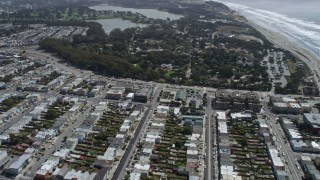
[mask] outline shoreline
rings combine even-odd
[[[264,35],[267,40],[268,40],[276,46],[290,52],[295,56],[307,64],[313,63],[311,64],[313,64],[310,68],[316,65],[316,69],[319,74],[320,64],[320,57],[318,57],[311,50],[307,48],[302,45],[299,45],[299,42],[295,42],[291,40],[285,35],[280,32],[276,32],[276,31],[262,25],[258,23],[253,20],[248,18],[240,12],[232,8],[226,4],[220,1],[215,1],[222,3],[227,6],[234,12],[231,13],[237,17],[242,17],[245,19],[239,18],[238,19],[239,21],[246,24],[255,29],[263,35]]]
[[[311,72],[314,79],[318,86],[319,89],[320,87],[320,59],[317,58],[313,53],[308,50],[301,47],[296,43],[291,41],[284,35],[280,34],[258,24],[251,20],[245,19],[247,20],[243,22],[255,29],[263,35],[265,36],[265,38],[278,47],[288,51],[307,65]]]
[[[232,14],[236,17],[243,17],[241,18],[237,18],[237,20],[241,22],[246,24],[255,29],[263,35],[268,40],[277,47],[288,51],[294,55],[296,57],[305,63],[313,74],[318,74],[319,76],[316,76],[315,79],[317,82],[320,80],[320,55],[314,54],[313,50],[309,49],[299,42],[295,41],[292,40],[284,34],[261,24],[253,19],[247,18],[247,16],[243,14],[239,11],[227,5],[229,4],[218,0],[213,0],[213,1],[221,3],[225,5],[231,10],[232,10]],[[320,88],[320,84],[318,83],[319,88]]]
[[[312,64],[317,64],[317,69],[319,69],[319,65],[320,63],[314,55],[308,50],[301,47],[296,43],[295,42],[291,42],[288,38],[283,35],[282,35],[271,30],[261,26],[254,22],[249,20],[248,19],[245,23],[252,27],[258,31],[263,35],[272,43],[280,48],[287,50],[300,59],[307,64],[313,63]]]

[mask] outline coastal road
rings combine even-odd
[[[126,170],[125,170],[129,163],[133,154],[135,151],[137,143],[139,142],[141,138],[142,132],[145,128],[146,127],[146,123],[154,109],[155,109],[158,103],[157,104],[157,99],[163,87],[161,84],[158,84],[155,89],[155,92],[152,100],[144,116],[139,123],[138,126],[135,131],[134,134],[133,138],[130,141],[125,152],[120,161],[116,170],[113,175],[112,180],[122,180],[126,172]]]
[[[289,144],[284,142],[284,138],[285,136],[282,129],[279,124],[279,122],[277,125],[276,120],[277,116],[271,112],[270,111],[265,101],[262,102],[265,111],[265,115],[270,119],[270,123],[272,130],[274,133],[278,141],[276,142],[281,146],[280,150],[280,154],[285,153],[284,156],[286,162],[287,160],[287,167],[288,167],[290,172],[287,173],[290,175],[292,175],[293,179],[296,180],[300,180],[303,175],[302,171],[297,169],[296,164],[296,158],[297,158],[295,154],[292,150]]]
[[[209,95],[207,98],[207,106],[205,111],[206,117],[206,132],[205,137],[206,151],[206,155],[205,164],[206,166],[204,174],[205,180],[210,180],[214,179],[213,176],[215,173],[213,169],[212,160],[212,152],[213,154],[212,141],[213,140],[212,135],[212,113],[213,113],[211,105],[211,98]]]
[[[316,57],[306,49],[300,47],[296,44],[287,39],[285,36],[281,36],[280,34],[267,29],[253,22],[247,22],[248,25],[253,27],[262,34],[271,42],[279,47],[289,51],[290,52],[304,62],[313,73],[313,77],[316,82],[317,86],[318,84],[318,88],[320,91],[320,72],[319,63]]]

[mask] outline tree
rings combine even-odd
[[[192,133],[192,127],[190,126],[184,126],[183,129],[182,134],[187,135],[191,135]]]
[[[50,120],[52,120],[58,118],[60,116],[58,112],[56,111],[58,110],[50,109],[46,112],[46,113],[45,117]]]

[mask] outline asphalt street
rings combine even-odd
[[[121,159],[116,170],[113,175],[112,180],[118,180],[123,179],[124,176],[126,171],[125,170],[129,163],[132,156],[135,151],[137,143],[139,142],[141,138],[142,132],[145,128],[146,127],[146,123],[154,109],[156,108],[157,103],[157,99],[159,95],[162,88],[162,86],[160,85],[158,85],[155,90],[155,92],[152,100],[150,104],[148,107],[147,111],[146,111],[144,116],[139,123],[134,133],[134,135],[127,147],[124,154]]]
[[[34,177],[36,172],[42,165],[55,151],[59,149],[64,139],[64,137],[70,137],[75,129],[76,127],[80,126],[85,119],[87,117],[84,115],[89,114],[90,110],[91,112],[92,107],[90,102],[84,106],[88,108],[83,112],[77,116],[72,120],[70,121],[74,121],[73,123],[69,123],[69,126],[62,130],[62,133],[58,136],[56,138],[55,142],[52,144],[46,144],[45,146],[46,148],[43,154],[40,158],[39,160],[38,160],[34,158],[30,164],[23,170],[27,171],[25,172],[25,176],[31,177],[33,178]]]
[[[212,163],[212,155],[213,151],[212,142],[213,138],[212,137],[212,122],[213,124],[212,117],[212,113],[211,100],[210,96],[206,98],[208,99],[208,101],[205,113],[206,113],[206,132],[205,136],[206,152],[206,158],[205,162],[206,166],[205,171],[205,176],[204,176],[206,180],[210,180],[213,179],[213,174],[215,174]]]
[[[289,170],[288,174],[293,176],[291,177],[296,180],[300,180],[303,175],[303,174],[302,170],[298,170],[296,163],[297,163],[295,159],[296,159],[295,153],[292,150],[289,143],[285,143],[284,140],[285,134],[284,136],[283,131],[280,126],[279,123],[277,125],[276,120],[277,116],[275,114],[271,113],[268,107],[265,102],[262,103],[265,110],[265,114],[269,119],[270,125],[271,123],[271,128],[275,135],[277,139],[277,144],[282,147],[277,147],[280,148],[280,154],[285,153],[284,156],[285,160],[283,161],[288,161],[287,166]]]
[[[123,156],[120,160],[119,164],[114,174],[112,179],[115,180],[123,179],[128,165],[132,156],[136,149],[136,144],[141,140],[142,132],[145,128],[148,120],[151,114],[156,107],[158,103],[156,102],[160,92],[163,87],[181,88],[190,89],[197,91],[201,91],[203,90],[209,94],[217,90],[214,88],[194,86],[185,86],[165,84],[150,82],[156,86],[153,98],[146,106],[147,109],[143,117],[139,123],[135,131],[133,136],[128,145]],[[283,138],[284,136],[283,131],[278,123],[277,125],[275,118],[278,117],[269,111],[268,107],[266,106],[266,102],[262,101],[263,105],[265,109],[265,113],[268,117],[270,119],[271,127],[278,141],[278,147],[282,147],[280,154],[285,153],[284,162],[288,161],[286,165],[288,174],[294,178],[292,179],[300,179],[303,174],[302,170],[298,170],[296,161],[297,155],[292,150],[289,143],[285,143]],[[208,94],[208,104],[206,108],[206,116],[205,139],[206,144],[205,153],[206,151],[205,162],[206,167],[204,170],[204,179],[217,179],[213,176],[218,173],[216,165],[217,161],[216,155],[213,155],[215,140],[215,134],[212,133],[216,126],[212,126],[214,119],[212,118],[213,110],[212,110],[210,97]],[[41,166],[52,154],[55,150],[59,148],[65,136],[69,137],[74,129],[84,121],[85,116],[82,116],[73,123],[69,123],[69,125],[57,138],[54,144],[45,144],[46,150],[43,155],[39,160],[34,159],[24,170],[26,176],[33,177],[35,173]],[[44,59],[58,68],[63,69],[76,75],[90,75],[94,73],[80,70],[65,63],[61,63],[61,59],[55,57],[51,54],[36,50],[36,47],[31,47],[26,50],[29,55]],[[21,119],[25,115],[27,115],[28,111],[26,111],[17,116],[11,121],[0,128],[0,133],[2,133],[8,128]],[[139,80],[107,78],[104,79],[119,82],[138,83],[147,83]],[[254,91],[262,98],[266,99],[274,93],[271,92],[260,92]],[[91,98],[89,102],[94,104],[100,101],[100,97]],[[58,94],[59,88],[46,94],[48,96]],[[83,114],[88,114],[92,106],[89,107]],[[289,97],[302,97],[297,95],[286,95]],[[41,102],[38,102],[29,108],[33,108]],[[249,92],[247,91],[236,90],[242,92]],[[106,96],[101,95],[101,99]],[[314,99],[318,101],[318,98]],[[214,156],[215,160],[212,160]]]

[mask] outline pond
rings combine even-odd
[[[175,20],[180,18],[184,16],[176,14],[175,14],[162,11],[155,9],[142,9],[130,8],[126,8],[118,6],[115,6],[104,4],[100,5],[99,5],[88,7],[90,8],[99,11],[107,10],[120,11],[130,11],[133,13],[139,13],[149,18],[160,19],[164,19],[170,18],[171,20]]]
[[[110,33],[113,29],[118,28],[120,28],[122,30],[127,29],[125,28],[138,27],[144,27],[148,26],[146,24],[142,24],[134,23],[128,20],[124,20],[120,18],[116,18],[112,19],[105,19],[95,20],[92,22],[97,22],[101,24],[103,28],[106,33]]]

